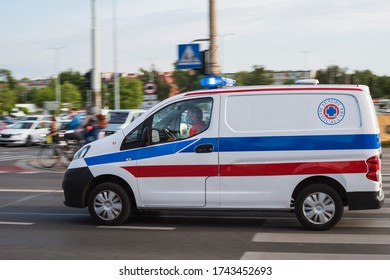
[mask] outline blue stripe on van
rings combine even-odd
[[[163,145],[153,146],[143,148],[124,151],[108,154],[84,158],[88,166],[94,165],[111,163],[118,162],[122,162],[130,160],[138,160],[157,157],[174,154],[180,151],[186,147],[190,145],[198,139],[192,139],[190,140],[175,142]]]
[[[355,134],[351,135],[328,135],[288,136],[270,136],[262,137],[220,138],[219,152],[255,151],[284,151],[307,150],[337,150],[360,149],[376,149],[380,148],[380,140],[378,134]]]
[[[219,147],[218,144],[218,138],[203,138],[184,149],[182,152],[194,153],[196,147],[201,144],[212,144],[215,152],[240,152],[263,151],[288,151],[311,150],[328,150],[363,149],[376,149],[380,148],[380,143],[379,134],[354,134],[350,135],[319,135],[297,136],[274,136],[252,137],[227,137],[219,139]]]
[[[157,157],[169,155],[177,153],[195,153],[195,148],[200,145],[205,144],[212,144],[214,148],[214,152],[251,152],[260,151],[296,151],[319,150],[343,150],[366,149],[376,149],[380,148],[380,141],[379,134],[353,134],[349,135],[319,135],[297,136],[275,136],[253,137],[235,137],[194,139],[169,143],[162,145],[153,146],[103,155],[84,158],[88,166],[118,162],[123,162],[130,159],[137,160]]]

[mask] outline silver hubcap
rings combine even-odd
[[[320,192],[316,192],[309,195],[304,201],[303,208],[303,212],[305,216],[311,223],[316,224],[324,224],[331,220],[335,213],[336,209],[335,204],[332,198],[328,195],[324,193]]]
[[[95,213],[102,219],[105,220],[113,220],[119,216],[122,210],[122,202],[120,198],[115,192],[111,191],[102,191],[95,197],[94,206]]]

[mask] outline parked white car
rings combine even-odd
[[[50,130],[50,121],[22,121],[15,124],[11,127],[3,130],[0,133],[0,145],[22,145],[29,146],[35,144],[39,142],[42,135],[48,134]]]
[[[52,115],[27,115],[23,117],[19,120],[22,121],[51,121],[52,119]]]
[[[121,109],[117,110],[110,110],[107,115],[107,123],[108,121],[107,128],[103,129],[105,136],[108,136],[125,127],[130,123],[143,114],[146,110],[138,109]]]

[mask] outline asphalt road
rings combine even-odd
[[[181,212],[177,213],[161,212],[143,214],[133,218],[121,227],[100,227],[95,225],[89,216],[87,209],[72,209],[64,206],[61,185],[64,169],[60,167],[52,170],[38,169],[34,160],[39,147],[19,148],[0,147],[0,260],[68,260],[79,259],[98,260],[102,259],[119,260],[190,260],[289,259],[373,259],[390,259],[390,203],[388,199],[383,208],[378,210],[345,211],[343,218],[335,228],[325,232],[314,232],[304,231],[292,213],[279,212],[273,213],[193,213]],[[385,195],[390,196],[390,149],[385,149],[382,163],[384,178]]]

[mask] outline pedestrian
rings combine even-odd
[[[51,117],[50,129],[50,133],[48,135],[50,140],[47,141],[53,143],[58,143],[59,141],[58,127],[56,117],[57,116],[53,115]]]
[[[87,143],[94,141],[98,139],[98,135],[100,130],[98,126],[99,121],[98,120],[96,107],[91,107],[88,112],[88,114],[81,125],[80,124],[80,129],[82,129],[84,138]]]
[[[81,116],[79,115],[77,110],[73,107],[70,111],[70,116],[71,120],[69,124],[68,125],[68,130],[69,131],[65,132],[64,137],[65,141],[69,144],[70,141],[76,141],[79,143],[83,140],[83,136],[78,130],[82,122]]]

